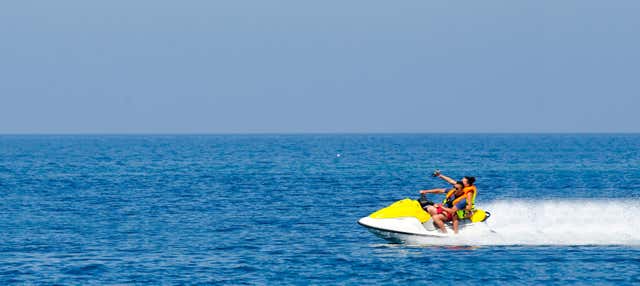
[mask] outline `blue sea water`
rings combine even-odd
[[[350,135],[66,136],[0,136],[0,284],[349,284],[353,285],[384,284],[572,284],[640,285],[640,135],[493,135],[489,134],[457,135],[362,135]],[[479,190],[477,205],[493,212],[488,224],[496,233],[467,239],[463,244],[453,239],[424,243],[389,244],[356,223],[358,219],[403,197],[417,198],[417,190],[447,186],[441,181],[428,176],[435,167],[456,178],[466,175],[476,176]]]

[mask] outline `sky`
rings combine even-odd
[[[640,132],[640,1],[410,1],[275,1],[65,1],[19,1],[0,1],[0,133],[319,133],[544,132]]]

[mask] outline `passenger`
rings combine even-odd
[[[474,184],[476,179],[470,176],[464,176],[461,180],[464,185],[463,191],[466,193],[471,193],[470,199],[465,200],[470,203],[464,209],[460,209],[457,213],[458,217],[461,219],[471,216],[471,212],[475,207],[475,198],[477,195],[477,189]],[[434,177],[438,177],[453,185],[457,182],[456,181],[446,176],[441,174],[439,170],[437,170],[431,175]]]
[[[463,210],[471,206],[471,204],[467,204],[467,201],[472,201],[472,192],[464,192],[464,184],[461,182],[456,182],[453,189],[448,192],[442,204],[437,204],[432,206],[428,206],[427,209],[433,220],[435,225],[439,228],[442,233],[447,233],[444,222],[448,221],[452,221],[454,233],[458,234],[458,218],[457,210]],[[434,189],[430,190],[421,190],[420,194],[429,194],[427,193],[435,194],[444,193],[447,189]]]
[[[465,189],[469,190],[473,190],[475,191],[476,189],[474,185],[475,179],[476,181],[475,177],[468,176],[464,176],[461,180],[464,184]],[[444,175],[438,170],[436,170],[431,176],[440,178],[453,185],[457,182],[451,178]]]

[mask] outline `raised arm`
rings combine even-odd
[[[428,190],[420,190],[420,193],[423,194],[438,194],[443,193],[447,190],[445,189],[432,189]]]
[[[457,182],[456,181],[442,174],[438,174],[438,176],[436,177],[438,177],[453,185]]]

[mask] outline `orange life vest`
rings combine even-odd
[[[462,200],[466,198],[468,193],[472,193],[472,201],[466,203],[470,203],[473,207],[477,190],[475,186],[471,186],[467,187],[463,187],[463,194],[453,200],[452,205],[458,204],[457,203]],[[447,193],[443,202],[443,204],[451,197],[453,196],[456,190],[457,189],[453,188]]]
[[[477,192],[476,186],[463,187],[463,194],[453,200],[452,205],[456,204],[467,197],[467,194],[472,193],[471,202],[467,202],[467,204],[470,204],[472,209],[476,209],[475,208],[475,199]],[[465,210],[457,210],[456,213],[459,219],[469,218],[473,214],[473,210],[469,212]],[[443,202],[443,206],[447,202],[450,197],[453,196],[456,190],[457,189],[453,188],[447,194]]]

